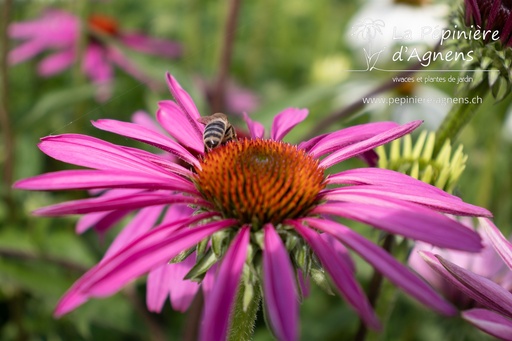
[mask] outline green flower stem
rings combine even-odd
[[[469,103],[465,103],[465,102],[453,105],[453,106],[436,132],[436,138],[433,156],[437,156],[438,153],[446,140],[449,139],[453,142],[462,129],[468,124],[473,117],[479,107],[480,103],[471,103],[472,100],[478,96],[483,99],[489,91],[489,85],[485,82],[481,82],[480,84],[473,88],[467,90],[466,92],[462,92],[460,97],[464,97],[469,99]]]
[[[383,280],[382,274],[375,269],[370,282],[367,294],[368,299],[373,308],[375,307],[380,294]],[[359,328],[354,339],[356,341],[365,341],[368,331],[368,329],[364,322],[365,321],[360,320]],[[394,244],[394,236],[391,234],[387,234],[383,242],[382,248],[391,254]]]
[[[245,285],[241,282],[237,295],[234,307],[231,313],[231,318],[230,329],[228,332],[228,341],[247,341],[251,340],[254,332],[254,328],[261,297],[259,289],[259,285],[253,285],[253,289],[254,291],[252,299],[244,312],[244,299]]]
[[[7,56],[9,43],[8,34],[8,27],[10,20],[10,14],[12,6],[12,0],[5,0],[2,6],[2,12],[0,27],[0,115],[0,125],[3,138],[3,151],[4,155],[3,174],[2,173],[3,182],[0,187],[5,195],[5,201],[9,212],[14,212],[14,205],[11,196],[11,189],[13,178],[15,159],[14,131],[10,121],[8,99],[9,101],[9,88],[8,90],[9,78],[8,73],[9,69]]]

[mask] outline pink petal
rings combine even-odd
[[[325,197],[335,200],[343,201],[346,194],[347,197],[358,196],[379,197],[415,203],[422,205],[441,212],[455,215],[478,216],[492,216],[492,214],[486,209],[463,202],[460,198],[442,194],[432,191],[428,186],[419,184],[414,185],[410,184],[406,186],[380,186],[362,185],[338,188],[329,191],[325,191]]]
[[[232,241],[230,246],[223,258],[219,270],[214,286],[205,303],[203,323],[200,333],[200,340],[205,341],[225,341],[227,334],[229,318],[235,298],[246,258],[249,241],[250,227],[243,227]]]
[[[258,139],[256,138],[262,139],[264,138],[265,130],[264,126],[260,123],[255,121],[252,121],[246,113],[244,113],[243,116],[249,130],[252,139]]]
[[[463,318],[471,323],[483,331],[493,336],[502,340],[508,341],[512,341],[512,320],[492,311],[487,310],[483,309],[472,309],[461,313]]]
[[[38,68],[38,73],[43,76],[51,76],[60,72],[70,67],[73,63],[75,59],[75,54],[72,49],[68,49],[63,51],[57,52],[45,58],[39,63]]]
[[[409,133],[421,125],[422,121],[415,121],[389,130],[362,141],[354,143],[337,150],[320,161],[320,167],[328,168],[342,161],[360,154],[381,145],[401,137]]]
[[[306,150],[314,156],[318,157],[338,149],[341,147],[365,140],[391,129],[399,126],[399,124],[392,122],[377,122],[373,123],[363,124],[350,127],[330,133],[321,135],[299,144],[299,148]]]
[[[182,47],[180,43],[149,37],[141,34],[135,33],[124,33],[119,37],[122,43],[127,46],[137,51],[149,54],[152,54],[163,57],[174,58],[181,56],[182,52]]]
[[[367,325],[375,329],[381,329],[380,324],[373,310],[362,289],[357,282],[354,276],[353,270],[344,259],[336,257],[336,251],[325,242],[318,233],[298,223],[294,223],[295,228],[304,238],[318,257],[324,268],[328,272],[336,286],[342,295],[355,309]]]
[[[157,175],[168,174],[166,171],[152,163],[144,160],[126,151],[120,146],[115,145],[99,139],[84,135],[72,134],[63,134],[65,135],[50,136],[42,138],[38,146],[44,153],[57,160],[79,166],[103,170],[132,171]]]
[[[198,193],[191,181],[185,179],[171,173],[166,176],[158,176],[136,172],[113,170],[114,171],[96,170],[66,170],[43,174],[30,178],[17,181],[13,186],[17,188],[28,190],[58,190],[81,189],[108,188],[127,188],[150,189],[173,190],[191,193]]]
[[[106,57],[106,52],[102,46],[95,44],[89,44],[86,49],[85,54],[83,58],[82,68],[84,73],[94,82],[100,84],[104,84],[110,82],[113,78],[113,73],[112,68]]]
[[[156,313],[160,313],[163,307],[171,289],[169,285],[172,270],[169,264],[166,263],[155,268],[150,271],[147,278],[146,291],[146,304],[149,311]]]
[[[388,253],[381,248],[370,242],[347,227],[334,222],[316,218],[303,219],[310,225],[333,236],[353,250],[369,263],[373,266],[393,283],[415,298],[423,304],[445,315],[454,315],[456,312],[455,308],[443,299],[427,284],[403,265],[397,261]]]
[[[204,128],[200,127],[199,122],[190,122],[189,117],[183,113],[183,110],[173,101],[166,100],[158,103],[159,108],[157,112],[157,120],[164,129],[181,144],[190,148],[201,154],[204,152],[204,145],[201,132]]]
[[[25,61],[34,57],[49,47],[45,43],[38,40],[32,40],[22,44],[11,50],[8,54],[8,61],[10,65],[14,65]]]
[[[189,94],[183,89],[173,76],[168,73],[166,73],[167,82],[171,93],[173,96],[176,102],[180,107],[192,126],[197,125],[197,121],[200,117],[198,110]]]
[[[155,226],[165,206],[155,206],[141,209],[120,232],[116,237],[105,253],[103,259],[107,259],[112,255],[116,253],[131,242],[145,233]],[[182,206],[180,205],[172,205],[175,206]]]
[[[32,38],[47,42],[52,47],[57,48],[65,46],[71,46],[76,40],[78,36],[79,24],[79,19],[70,13],[55,9],[45,10],[41,17],[33,21],[15,22],[9,25],[8,33],[11,38],[22,39],[28,39]]]
[[[164,133],[163,129],[158,125],[153,117],[146,112],[142,110],[139,110],[132,114],[131,121],[136,124],[145,127],[145,128],[156,132],[162,134]]]
[[[118,222],[125,216],[131,212],[127,210],[118,210],[114,211],[93,213],[88,214],[81,217],[76,226],[75,231],[80,234],[93,227],[95,231],[101,234]]]
[[[304,120],[308,115],[308,109],[289,108],[284,110],[275,116],[272,126],[271,131],[271,139],[276,140],[282,140],[286,135],[290,131],[298,124]]]
[[[423,241],[437,246],[460,250],[476,252],[482,250],[481,239],[479,235],[458,222],[443,215],[417,205],[386,199],[379,200],[372,197],[373,202],[366,203],[334,202],[317,206],[312,213],[329,214],[359,221],[394,234],[398,234],[411,239]]]
[[[119,210],[132,210],[151,206],[178,203],[198,205],[209,207],[209,203],[201,199],[179,194],[172,194],[166,191],[154,191],[152,192],[144,192],[134,195],[121,196],[113,198],[92,198],[70,201],[37,209],[33,213],[40,216],[55,216],[75,214],[83,214],[106,211]]]
[[[338,259],[345,262],[347,267],[351,270],[352,273],[355,273],[356,269],[355,265],[346,247],[335,238],[329,234],[324,233],[319,236],[324,242],[328,244],[333,254],[335,254]]]
[[[263,272],[263,288],[265,299],[265,303],[273,331],[279,340],[296,340],[298,329],[298,309],[297,290],[295,284],[295,275],[287,252],[279,236],[271,224],[266,224],[264,228]]]
[[[158,82],[157,82],[146,74],[131,60],[126,56],[125,56],[123,52],[114,46],[110,46],[106,51],[106,59],[115,64],[125,72],[146,85],[150,87],[154,90],[158,90],[159,86]]]
[[[463,292],[485,307],[504,314],[509,317],[512,317],[512,294],[502,287],[494,282],[484,277],[462,268],[440,256],[435,255],[439,262],[451,275],[447,279]],[[425,260],[436,269],[435,263],[432,259],[432,254],[425,252],[421,252]]]
[[[135,140],[149,144],[175,155],[190,164],[195,166],[199,166],[199,161],[189,152],[183,147],[171,139],[155,132],[133,123],[107,119],[101,119],[96,121],[92,121],[92,123],[96,128],[131,138]]]
[[[391,170],[376,168],[357,168],[344,171],[333,175],[329,175],[326,182],[330,184],[359,185],[374,185],[390,187],[411,188],[422,192],[429,193],[456,199],[460,201],[462,200],[436,187],[415,179],[410,176]]]
[[[160,312],[168,295],[173,309],[184,313],[188,309],[200,287],[199,283],[183,279],[195,264],[195,252],[181,262],[176,264],[164,264],[150,271],[147,282],[147,298],[146,298],[148,309],[153,312]]]
[[[161,155],[157,155],[144,150],[128,147],[120,147],[125,151],[129,153],[134,156],[147,161],[167,171],[188,177],[190,178],[193,174],[193,172],[186,168],[176,163],[176,159],[174,155],[170,154]]]
[[[171,274],[169,279],[169,283],[170,292],[169,296],[172,308],[177,311],[181,312],[185,312],[190,306],[200,288],[200,284],[190,280],[183,280],[186,275],[193,267],[196,263],[196,254],[194,253],[181,262],[176,264],[168,264],[171,268]]]
[[[503,260],[508,267],[512,270],[512,244],[505,238],[501,232],[489,219],[479,218],[480,226],[482,226],[488,237],[492,246]]]
[[[90,270],[73,285],[59,302],[55,312],[55,316],[60,316],[74,309],[91,297],[104,297],[113,294],[130,281],[158,266],[164,264],[184,250],[188,249],[203,239],[221,229],[226,228],[237,222],[233,220],[216,221],[212,223],[192,228],[185,228],[175,233],[176,229],[182,226],[187,226],[194,222],[199,221],[200,216],[194,216],[187,220],[168,225],[163,225],[146,233],[109,258],[105,259]]]

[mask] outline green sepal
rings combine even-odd
[[[309,273],[312,280],[323,290],[328,294],[334,296],[335,294],[330,283],[329,279],[323,270],[315,267],[312,267]]]
[[[228,230],[222,230],[213,234],[211,238],[211,248],[215,254],[217,258],[221,258],[221,257],[226,251],[230,242],[231,237],[229,239],[230,234]]]
[[[207,249],[210,238],[209,237],[204,239],[199,243],[197,245],[196,250],[198,259],[204,256],[205,253]]]
[[[189,255],[193,253],[196,249],[197,248],[193,247],[189,249],[181,252],[176,256],[169,261],[170,264],[179,263],[186,259]]]
[[[205,273],[216,263],[218,259],[212,249],[210,248],[196,263],[192,269],[185,275],[184,279],[200,282],[204,277]]]

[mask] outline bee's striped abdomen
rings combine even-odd
[[[206,125],[203,136],[203,141],[206,146],[211,149],[217,147],[223,141],[226,131],[226,122],[221,119],[215,119]]]

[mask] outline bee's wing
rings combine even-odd
[[[214,118],[211,116],[203,116],[199,118],[198,117],[197,121],[202,124],[205,125],[211,122]]]

